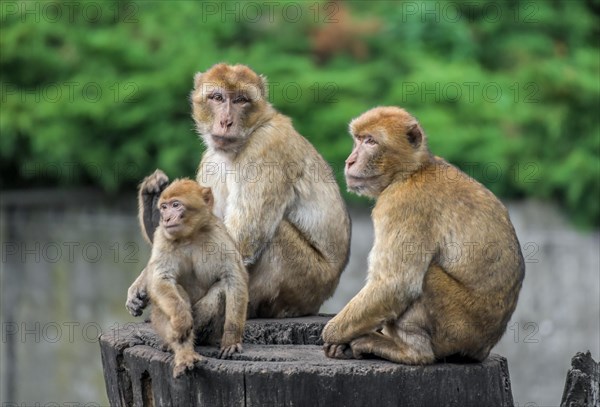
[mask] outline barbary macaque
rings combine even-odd
[[[395,107],[379,107],[368,111],[349,124],[355,147],[346,162],[345,174],[349,191],[377,199],[372,214],[376,239],[369,256],[367,284],[326,326],[322,334],[326,356],[337,358],[358,358],[374,356],[405,364],[428,364],[451,355],[482,361],[501,337],[515,308],[525,272],[524,262],[518,240],[506,209],[496,197],[482,185],[442,159],[431,154],[427,145],[426,135],[417,120],[403,109]]]
[[[160,212],[160,222],[155,231],[150,261],[138,279],[143,279],[147,291],[143,297],[153,305],[151,320],[153,326],[161,338],[175,354],[173,376],[177,377],[203,359],[194,349],[196,331],[203,337],[201,341],[211,345],[221,344],[220,357],[230,357],[233,353],[242,351],[242,338],[246,317],[248,298],[248,277],[240,255],[221,221],[212,214],[213,198],[210,188],[202,187],[191,179],[174,180],[161,194],[157,205]],[[129,299],[140,299],[129,294],[127,307],[133,315],[139,315],[136,306]]]

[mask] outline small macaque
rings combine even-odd
[[[220,341],[220,357],[230,357],[233,353],[242,351],[242,338],[248,304],[248,276],[236,247],[221,221],[212,214],[213,198],[210,188],[201,187],[197,182],[187,179],[173,181],[163,192],[158,200],[160,220],[155,233],[150,261],[130,290],[134,289],[143,281],[147,291],[141,297],[152,304],[151,322],[154,328],[165,343],[175,353],[173,375],[177,377],[203,359],[194,349],[196,333],[200,334],[201,342],[216,346]],[[140,301],[141,296],[128,295],[127,307],[134,316],[139,315],[139,304],[133,304],[131,300]]]
[[[349,124],[354,143],[353,150],[346,162],[345,174],[349,190],[377,199],[372,214],[375,233],[374,245],[370,253],[367,282],[360,292],[324,327],[323,335],[325,355],[335,358],[360,358],[374,355],[394,362],[408,364],[429,364],[449,356],[456,356],[483,361],[501,337],[516,306],[525,271],[524,262],[519,243],[506,208],[488,189],[439,157],[433,156],[428,149],[425,133],[416,119],[404,110],[396,107],[379,107],[365,113]]]

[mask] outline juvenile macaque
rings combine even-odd
[[[234,243],[220,220],[212,214],[213,198],[210,188],[201,187],[194,180],[176,180],[162,192],[158,201],[160,223],[154,234],[154,242],[149,263],[132,287],[144,280],[147,291],[145,298],[153,304],[151,320],[153,327],[175,355],[173,375],[177,377],[203,358],[194,351],[195,332],[201,333],[203,341],[211,345],[221,344],[220,357],[229,357],[235,352],[240,352],[248,302],[247,283],[248,277]],[[133,315],[139,315],[136,305],[128,300],[127,307]],[[129,294],[129,298],[139,298]]]
[[[205,72],[196,74],[191,99],[196,127],[207,148],[197,172],[197,182],[212,189],[215,200],[213,211],[223,221],[239,250],[249,274],[249,317],[291,317],[317,313],[322,303],[333,294],[349,256],[350,220],[331,169],[310,143],[295,131],[289,118],[277,112],[267,101],[266,79],[245,66],[218,64]],[[166,175],[159,170],[145,180],[140,191],[140,219],[150,241],[154,223],[149,202],[168,182]],[[137,313],[144,307],[141,285],[131,292],[131,300]]]
[[[524,263],[518,240],[506,209],[490,191],[455,167],[429,152],[424,132],[416,119],[402,109],[394,107],[379,107],[365,113],[351,122],[350,129],[355,147],[346,162],[345,174],[348,187],[351,191],[377,199],[372,215],[376,239],[369,257],[368,279],[365,286],[323,330],[324,349],[327,356],[337,358],[360,358],[369,354],[404,364],[428,364],[447,356],[458,355],[481,361],[485,359],[503,334],[516,305],[524,274]]]

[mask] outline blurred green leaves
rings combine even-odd
[[[335,168],[343,189],[343,162],[352,145],[346,130],[350,119],[375,105],[403,105],[421,121],[433,152],[456,164],[504,198],[534,197],[558,201],[579,225],[600,226],[600,96],[599,16],[582,1],[464,1],[382,1],[337,3],[280,1],[276,2],[211,1],[63,2],[6,1],[1,4],[0,67],[1,104],[0,127],[0,182],[3,188],[38,186],[96,184],[108,191],[130,189],[144,176],[159,166],[172,176],[194,176],[203,148],[193,129],[188,100],[194,73],[222,61],[247,64],[270,79],[270,102],[293,119],[296,129],[310,140]],[[338,25],[327,59],[319,61],[315,55],[315,32]],[[352,30],[369,24],[377,29]]]

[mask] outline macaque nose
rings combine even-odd
[[[352,154],[346,161],[346,167],[349,168],[356,163],[356,155]]]
[[[220,124],[222,128],[228,128],[232,126],[233,122],[233,120],[231,119],[225,119],[220,121]]]

